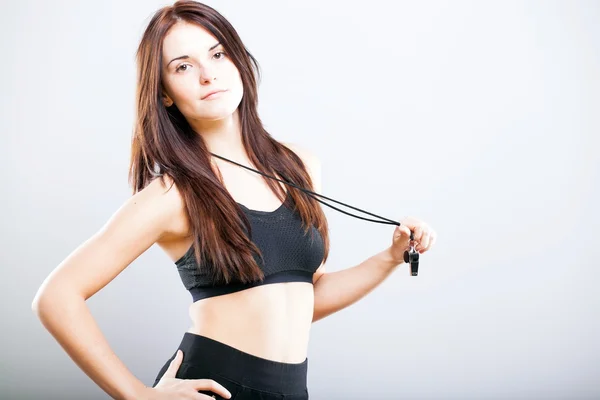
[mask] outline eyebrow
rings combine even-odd
[[[173,59],[167,64],[167,69],[171,62],[172,62],[177,60],[189,58],[189,55],[184,55],[177,57]],[[211,47],[210,47],[208,51],[211,51],[221,44],[222,43],[218,42],[216,44]]]

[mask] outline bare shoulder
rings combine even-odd
[[[151,246],[168,235],[172,235],[177,226],[173,221],[181,214],[183,203],[176,186],[168,179],[155,179],[144,188],[128,198],[123,203],[96,232],[68,255],[49,275],[36,295],[38,299],[46,298],[51,299],[62,293],[74,293],[88,299],[110,282]]]
[[[303,162],[307,168],[313,182],[314,191],[321,194],[321,162],[315,152],[304,146],[299,145],[293,143],[283,142],[281,143],[294,152]]]
[[[174,226],[169,222],[180,215],[185,208],[183,198],[177,186],[171,177],[164,175],[154,179],[144,188],[135,194],[123,204],[122,209],[132,208],[137,208],[146,215],[148,219],[155,220],[160,223],[161,229],[161,233],[159,239],[173,232]]]
[[[313,165],[316,163],[321,163],[315,152],[305,146],[300,145],[293,143],[286,142],[282,142],[283,146],[284,145],[298,155],[302,159],[305,164],[309,164]]]
[[[167,175],[164,175],[155,179],[143,190],[147,192],[144,196],[147,197],[149,202],[153,204],[155,212],[160,213],[163,224],[162,233],[157,242],[166,241],[177,240],[187,235],[189,231],[189,224],[183,197],[179,189],[171,177]]]

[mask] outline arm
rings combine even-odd
[[[331,273],[326,273],[324,263],[319,267],[313,276],[314,294],[314,302],[313,323],[321,319],[353,304],[365,296],[385,280],[396,268],[399,264],[393,259],[388,248],[369,258],[355,267]],[[318,157],[306,148],[286,143],[284,144],[298,154],[307,167],[314,185],[314,192],[321,194],[322,186],[321,163]]]
[[[112,351],[93,318],[85,302],[110,282],[141,254],[157,241],[172,233],[173,220],[178,218],[183,208],[179,194],[174,186],[168,191],[157,178],[144,189],[128,199],[98,232],[76,249],[56,267],[44,281],[36,294],[31,307],[42,323],[77,365],[99,386],[114,399],[133,399],[146,388],[125,366]]]
[[[322,264],[318,269],[313,279],[314,291],[314,304],[313,323],[353,304],[368,294],[385,280],[399,265],[393,258],[388,248],[364,261],[358,265],[348,269],[326,273]],[[315,156],[310,156],[316,192],[321,194],[321,164]]]
[[[329,273],[323,273],[314,285],[314,306],[313,323],[340,310],[349,306],[356,302],[365,296],[385,280],[396,268],[399,264],[392,259],[388,248],[362,262],[358,265],[351,268]]]

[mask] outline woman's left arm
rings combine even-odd
[[[314,284],[314,304],[313,323],[353,304],[365,296],[383,282],[403,262],[397,262],[392,256],[389,248],[372,256],[356,266],[346,269],[333,272],[321,272]]]
[[[412,244],[419,253],[423,253],[431,249],[436,239],[436,233],[425,223],[417,219],[408,217],[401,220],[401,225],[397,226],[393,234],[392,243],[389,247],[351,268],[333,272],[326,272],[323,263],[317,270],[313,276],[314,294],[314,304],[313,323],[323,318],[351,305],[365,296],[383,282],[399,265],[404,264],[403,254],[411,246],[410,235],[412,230],[414,240]],[[312,180],[314,192],[321,194],[321,163],[317,156],[309,150],[295,144],[283,143],[294,151],[303,161],[307,168]]]
[[[365,296],[385,280],[399,265],[404,264],[404,253],[413,245],[420,254],[430,250],[436,240],[437,233],[425,223],[417,219],[408,217],[401,220],[401,225],[396,227],[392,239],[392,244],[387,248],[371,257],[354,267],[334,272],[326,273],[322,264],[313,277],[314,295],[314,303],[313,322],[323,318],[333,313],[349,306]],[[411,244],[411,230],[414,239]]]

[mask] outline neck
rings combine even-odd
[[[194,120],[189,122],[192,128],[201,135],[207,147],[208,151],[218,155],[235,161],[242,162],[247,159],[246,151],[242,143],[241,126],[239,119],[239,112],[236,110],[232,115],[222,119],[216,120]],[[215,157],[215,161],[226,162]]]

